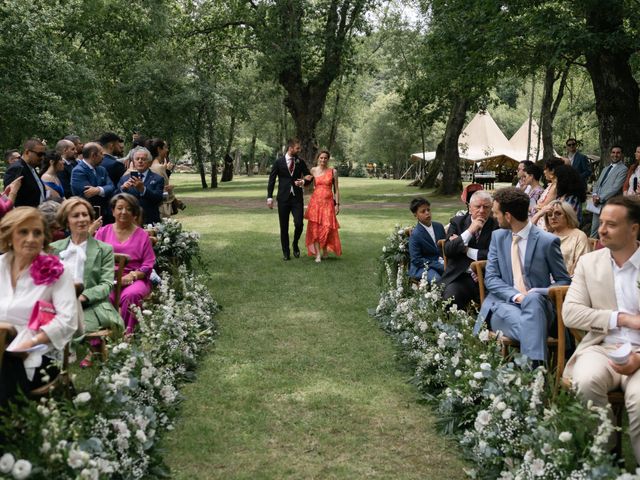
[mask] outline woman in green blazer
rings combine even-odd
[[[79,298],[83,308],[85,331],[89,333],[104,329],[113,329],[115,334],[124,330],[124,324],[120,315],[109,301],[109,295],[113,287],[114,269],[114,258],[112,246],[94,239],[89,233],[89,228],[93,220],[93,208],[87,201],[79,197],[72,197],[63,202],[58,213],[58,223],[64,228],[70,231],[70,237],[51,243],[52,252],[59,256],[66,268],[70,269],[75,283],[82,283],[85,287]]]

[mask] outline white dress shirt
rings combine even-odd
[[[432,224],[428,226],[420,222],[420,224],[424,227],[431,237],[435,245],[436,244],[437,246],[437,243],[434,229]]]
[[[59,255],[66,271],[70,272],[75,283],[84,283],[84,273],[86,258],[87,241],[82,242],[81,244],[77,245],[70,240],[68,247],[63,251],[61,251]]]
[[[466,256],[472,260],[477,262],[478,253],[478,249],[468,247],[469,243],[474,236],[467,228],[460,236],[464,244],[467,248]]]
[[[12,287],[11,276],[11,264],[14,253],[10,252],[0,256],[0,286],[0,320],[12,324],[18,332],[18,337],[23,340],[30,337],[23,336],[30,334],[27,325],[35,304],[39,299],[53,304],[56,310],[56,314],[52,321],[41,329],[49,337],[51,344],[48,351],[52,349],[62,350],[71,339],[77,329],[77,303],[73,281],[70,273],[65,271],[58,280],[49,285],[35,285],[28,268],[18,276],[15,291]],[[30,353],[24,361],[24,365],[28,378],[32,381],[36,368],[42,364],[42,355],[46,352]]]
[[[623,327],[617,327],[617,321],[618,313],[622,312],[636,315],[640,313],[640,309],[638,295],[638,283],[640,271],[640,248],[638,248],[632,256],[619,268],[612,257],[611,259],[614,281],[614,288],[616,297],[617,311],[612,312],[610,319],[610,326],[608,335],[604,338],[604,343],[611,344],[616,344],[630,342],[636,346],[640,345],[640,331]]]

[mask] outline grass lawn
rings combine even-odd
[[[220,335],[216,346],[200,365],[196,382],[183,388],[186,399],[175,430],[165,438],[166,457],[176,479],[339,478],[465,479],[456,445],[436,433],[430,409],[419,402],[418,392],[407,381],[411,375],[396,358],[397,349],[366,312],[377,304],[377,260],[382,244],[397,222],[406,226],[415,222],[407,207],[411,197],[423,193],[401,181],[344,178],[341,183],[343,257],[315,264],[311,256],[284,262],[281,258],[277,211],[266,209],[266,176],[242,177],[215,190],[201,191],[197,175],[177,174],[171,178],[178,186],[178,195],[189,207],[178,216],[185,228],[202,233],[202,245],[211,276],[210,287],[224,309],[219,315]],[[457,198],[436,198],[433,218],[446,224],[451,214],[462,206]]]

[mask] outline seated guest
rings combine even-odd
[[[437,222],[432,222],[430,202],[421,196],[413,199],[410,205],[410,210],[419,221],[413,230],[409,239],[409,251],[410,255],[409,276],[420,281],[426,268],[427,270],[426,277],[427,281],[440,281],[441,277],[444,272],[444,266],[440,250],[437,244],[438,240],[445,238],[445,233],[443,225]]]
[[[557,158],[551,158],[545,162],[543,172],[547,185],[537,201],[534,215],[531,219],[531,223],[543,229],[546,228],[544,223],[543,214],[536,215],[548,204],[557,198],[557,178],[555,174],[555,170],[558,166],[565,165],[564,160]]]
[[[4,177],[4,186],[6,187],[18,177],[23,177],[22,184],[14,203],[16,207],[21,206],[27,206],[36,207],[46,200],[46,194],[45,187],[35,169],[39,165],[45,154],[45,147],[41,140],[35,139],[30,139],[25,142],[22,157],[10,165],[5,172]]]
[[[58,241],[51,244],[52,251],[61,258],[66,270],[71,273],[76,284],[83,284],[84,288],[79,298],[83,310],[85,331],[90,333],[103,329],[110,329],[117,332],[124,330],[124,324],[121,317],[109,300],[109,295],[113,287],[114,269],[114,258],[112,246],[93,238],[89,233],[89,229],[92,223],[94,214],[93,207],[85,200],[78,197],[73,197],[64,201],[58,213],[58,223],[70,231],[70,237]],[[81,366],[90,366],[90,356],[81,362]],[[99,339],[97,344],[91,344],[94,348],[99,346]]]
[[[543,189],[539,182],[544,171],[537,165],[530,161],[530,165],[525,165],[524,182],[529,188],[528,193],[526,189],[525,191],[529,196],[530,200],[529,217],[531,217],[537,212],[537,203],[543,192]]]
[[[493,204],[493,214],[501,228],[493,233],[489,249],[485,275],[485,285],[487,296],[482,305],[474,331],[478,332],[483,321],[488,321],[493,331],[501,331],[507,336],[520,342],[521,352],[534,361],[534,366],[541,364],[547,359],[546,339],[548,327],[554,318],[552,305],[545,293],[553,278],[556,285],[568,285],[570,281],[561,252],[559,238],[538,228],[528,221],[529,197],[523,192],[512,187],[499,190],[495,194]]]
[[[163,201],[164,183],[164,179],[159,175],[151,171],[152,156],[148,149],[141,147],[137,147],[132,155],[132,161],[133,171],[123,176],[120,180],[118,187],[121,192],[130,194],[137,198],[142,211],[143,219],[144,224],[160,223],[160,215],[159,208]]]
[[[64,229],[58,222],[57,215],[61,204],[52,200],[48,200],[39,205],[38,209],[42,215],[50,234],[50,241],[56,241],[65,238],[66,236]]]
[[[8,185],[0,196],[0,219],[9,211],[13,209],[17,194],[20,189],[23,177],[19,176],[13,182]]]
[[[576,214],[578,221],[578,227],[582,222],[582,205],[586,200],[587,196],[586,191],[586,187],[578,171],[572,167],[567,165],[563,165],[556,168],[555,172],[557,179],[557,199],[570,204]]]
[[[580,229],[577,217],[572,205],[564,201],[556,200],[548,204],[545,218],[547,225],[547,231],[552,233],[560,238],[561,242],[561,250],[567,270],[570,276],[573,276],[576,264],[581,256],[590,251],[590,244],[587,235]]]
[[[472,261],[481,260],[486,260],[492,233],[498,226],[491,216],[492,198],[488,192],[483,190],[474,192],[469,203],[469,214],[451,219],[444,248],[448,263],[441,280],[445,284],[444,298],[452,298],[459,309],[465,309],[469,304],[473,300],[479,303],[479,290],[477,281],[472,278],[469,267]]]
[[[150,276],[155,262],[155,255],[148,235],[143,229],[136,225],[135,220],[140,213],[140,207],[137,200],[134,196],[124,193],[119,193],[112,198],[111,205],[115,218],[115,223],[100,228],[95,234],[95,238],[112,246],[114,253],[129,255],[129,260],[122,278],[122,289],[119,308],[128,334],[133,333],[137,320],[135,316],[128,308],[133,305],[140,306],[143,298],[151,292]],[[115,294],[112,292],[110,298],[113,304]]]
[[[61,156],[53,150],[47,150],[45,154],[44,158],[40,165],[41,179],[45,186],[47,200],[61,202],[64,200],[64,189],[58,176],[64,169],[64,163]]]
[[[599,406],[608,407],[608,392],[620,388],[624,391],[625,403],[629,418],[629,433],[636,461],[640,462],[640,357],[640,299],[638,289],[638,277],[640,273],[640,250],[637,240],[640,229],[640,202],[630,197],[617,196],[609,199],[601,211],[598,232],[600,240],[605,247],[582,257],[578,262],[573,280],[563,305],[563,320],[567,327],[588,331],[568,362],[563,375],[572,382],[581,396]],[[608,354],[627,342],[631,343],[632,352],[626,364],[618,365],[609,360]]]
[[[83,158],[72,171],[71,180],[71,187],[73,195],[86,199],[92,206],[100,208],[100,215],[105,223],[113,223],[113,218],[110,208],[110,200],[115,191],[115,187],[110,178],[105,168],[101,166],[103,155],[103,149],[99,144],[91,142],[84,145],[83,150]]]
[[[10,350],[23,351],[41,344],[45,346],[44,350],[33,351],[24,357],[5,352],[0,373],[0,405],[5,406],[16,394],[19,389],[26,393],[44,384],[43,371],[52,379],[57,375],[57,370],[53,365],[52,355],[59,353],[71,339],[77,328],[77,303],[72,275],[66,272],[57,257],[43,254],[48,245],[48,233],[41,214],[37,209],[30,207],[19,207],[6,214],[0,222],[0,251],[8,252],[0,257],[0,311],[0,318],[16,327],[18,335],[9,346]],[[36,330],[26,328],[37,301],[49,302],[55,309],[55,315],[52,320]]]

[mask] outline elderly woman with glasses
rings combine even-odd
[[[559,200],[554,200],[548,206],[544,219],[546,224],[547,230],[560,238],[561,242],[561,250],[568,273],[572,277],[579,258],[586,253],[590,252],[590,244],[587,236],[579,227],[577,216],[571,204],[567,202]]]

